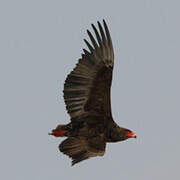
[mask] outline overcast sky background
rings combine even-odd
[[[180,2],[176,0],[124,0],[114,1],[78,0],[74,1],[46,0],[0,0],[0,7],[0,115],[0,143],[0,179],[29,180],[54,180],[58,179],[69,180],[98,180],[102,179],[141,180],[179,179],[180,151],[180,74]],[[90,159],[71,167],[71,162],[69,158],[59,152],[58,147],[61,140],[48,136],[48,132],[58,124],[69,123],[69,117],[65,110],[62,93],[64,80],[76,63],[85,45],[82,38],[88,39],[86,29],[92,30],[91,23],[97,24],[97,20],[102,21],[103,17],[107,21],[112,38],[115,54],[115,63],[112,88],[112,108],[114,120],[120,125],[132,129],[137,135],[137,139],[131,139],[122,143],[108,144],[104,156]]]

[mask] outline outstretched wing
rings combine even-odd
[[[98,156],[102,156],[104,155],[106,143],[105,142],[101,137],[95,137],[87,140],[86,138],[78,137],[72,137],[65,139],[59,146],[59,150],[71,158],[72,158],[72,165],[73,165],[81,161],[88,159],[92,157]]]
[[[103,21],[104,29],[98,21],[98,25],[100,33],[92,23],[92,27],[95,33],[97,40],[97,42],[91,33],[87,30],[89,36],[92,43],[92,45],[86,40],[84,40],[90,51],[83,49],[84,53],[83,52],[82,57],[76,65],[72,72],[68,75],[65,81],[64,88],[64,97],[66,108],[72,119],[80,116],[86,114],[90,115],[91,114],[102,115],[106,116],[111,117],[111,111],[110,92],[112,77],[113,68],[114,60],[114,55],[112,43],[109,31],[107,26],[104,20]]]

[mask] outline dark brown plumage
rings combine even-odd
[[[84,52],[72,72],[67,77],[64,86],[64,98],[67,111],[71,118],[71,122],[66,125],[59,125],[49,134],[58,137],[68,137],[59,146],[60,151],[72,158],[72,165],[91,157],[100,156],[104,155],[106,144],[108,142],[116,142],[125,140],[136,136],[133,132],[125,128],[119,127],[114,121],[112,117],[111,108],[110,93],[114,60],[114,55],[112,42],[108,28],[105,21],[103,20],[104,29],[98,21],[99,32],[93,24],[92,25],[97,41],[94,38],[90,31],[86,30],[90,38],[92,45],[86,40],[84,40],[90,51],[83,49]]]

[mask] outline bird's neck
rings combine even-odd
[[[110,127],[107,131],[106,138],[107,136],[107,142],[116,142],[125,140],[123,134],[123,128],[120,127],[116,124],[114,124],[111,126]]]

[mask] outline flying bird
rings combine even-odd
[[[136,134],[129,129],[118,126],[113,119],[111,109],[111,100],[110,95],[114,62],[114,52],[111,37],[105,20],[103,20],[103,27],[98,20],[98,29],[92,24],[96,40],[89,30],[86,30],[91,41],[90,44],[85,38],[84,40],[89,50],[83,49],[83,53],[75,67],[67,77],[64,84],[64,99],[67,111],[70,116],[70,120],[71,122],[65,125],[59,125],[48,134],[58,137],[67,137],[59,146],[60,151],[72,159],[72,165],[73,165],[89,158],[97,156],[103,156],[105,152],[106,143],[117,142],[126,140],[129,138],[136,138]]]

